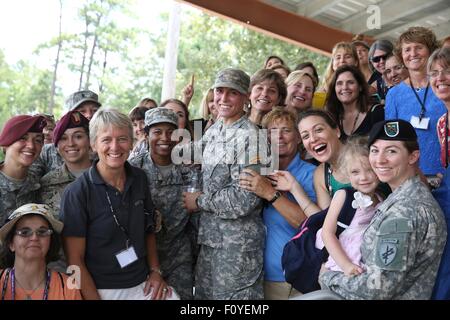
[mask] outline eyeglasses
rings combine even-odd
[[[448,69],[440,70],[433,70],[428,73],[429,78],[433,78],[434,79],[438,77],[441,73],[444,77],[450,77],[450,68],[446,68]]]
[[[397,71],[397,72],[403,69],[405,67],[401,64],[397,65],[396,65],[391,68],[387,69],[384,69],[386,70],[382,73],[385,75],[392,73],[393,71]]]
[[[53,230],[52,229],[44,228],[40,228],[36,230],[33,230],[29,228],[24,228],[15,231],[15,234],[24,238],[28,238],[33,236],[33,234],[36,234],[37,237],[47,237],[53,234]]]
[[[379,55],[381,56],[372,57],[371,60],[372,62],[377,63],[381,61],[379,60],[383,59],[385,62],[387,55]]]

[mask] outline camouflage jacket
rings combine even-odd
[[[39,201],[50,206],[51,207],[56,218],[58,218],[60,210],[61,197],[66,186],[72,182],[77,178],[70,172],[65,164],[63,164],[58,168],[49,172],[42,177],[40,181],[41,189],[39,195]]]
[[[230,125],[224,125],[221,119],[208,129],[202,139],[206,143],[203,154],[202,172],[203,178],[203,194],[198,197],[197,204],[202,211],[200,219],[199,234],[199,243],[205,245],[216,248],[234,248],[241,251],[258,250],[264,248],[265,230],[261,216],[263,201],[253,193],[239,187],[239,174],[246,165],[253,162],[258,146],[258,142],[250,138],[257,136],[258,129],[245,116]]]
[[[190,179],[194,171],[185,165],[173,165],[168,177],[163,177],[158,167],[153,162],[148,151],[130,160],[130,164],[144,170],[147,176],[151,196],[156,210],[160,211],[162,222],[161,232],[156,233],[158,254],[160,261],[161,269],[165,275],[169,273],[179,265],[188,261],[192,261],[192,256],[191,245],[188,233],[189,224],[191,216],[182,206],[183,204],[182,195],[184,182]]]
[[[47,173],[60,167],[64,164],[64,160],[58,152],[57,149],[53,143],[49,144],[45,144],[42,149],[40,156],[34,162],[30,168],[31,171],[38,176],[43,177]]]
[[[428,189],[417,176],[407,180],[390,195],[379,207],[363,236],[363,242],[361,247],[362,261],[366,270],[360,275],[348,277],[341,272],[328,271],[321,275],[320,282],[323,287],[331,290],[347,299],[380,299],[384,300],[401,299],[430,299],[434,285],[441,257],[446,241],[446,225],[442,211]]]
[[[21,206],[28,203],[37,201],[39,188],[40,188],[39,179],[33,173],[29,172],[25,180],[22,182],[13,181],[0,172],[0,226],[4,224],[9,215],[16,209]]]

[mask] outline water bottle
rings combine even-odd
[[[192,193],[201,191],[201,184],[199,174],[198,172],[197,172],[193,174],[190,180],[186,186],[184,186],[184,191]]]

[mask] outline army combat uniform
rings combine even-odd
[[[197,263],[195,283],[195,299],[263,299],[263,254],[265,231],[261,215],[263,201],[254,194],[239,187],[239,174],[245,165],[242,160],[249,155],[253,155],[258,145],[250,142],[249,137],[257,134],[257,128],[244,116],[230,125],[225,125],[221,119],[208,129],[202,139],[205,144],[202,169],[203,179],[203,194],[198,197],[197,204],[201,211],[198,240],[201,247]]]
[[[364,234],[361,249],[363,263],[366,270],[362,274],[349,277],[340,272],[328,271],[321,275],[320,280],[323,289],[328,289],[347,299],[391,299],[407,300],[416,299],[430,299],[435,281],[438,268],[446,240],[447,231],[443,213],[428,189],[417,176],[407,180],[390,195],[380,206]]]
[[[64,160],[58,152],[57,149],[53,143],[49,144],[45,144],[43,147],[39,157],[34,161],[30,169],[33,173],[40,177],[42,177],[49,172],[57,169],[64,164]]]
[[[44,176],[40,179],[41,188],[39,197],[40,203],[47,204],[51,208],[55,218],[59,219],[60,206],[61,198],[65,188],[69,183],[73,182],[76,178],[68,169],[66,165],[64,164],[58,168],[49,172]]]
[[[156,240],[159,260],[163,278],[167,281],[169,285],[173,286],[182,299],[193,299],[193,282],[194,278],[193,265],[193,256],[189,233],[191,215],[182,206],[183,181],[189,180],[193,173],[192,169],[183,165],[173,165],[167,175],[163,175],[159,168],[152,160],[149,153],[146,152],[128,161],[133,165],[144,170],[147,176],[151,195],[155,208],[161,215],[161,230],[156,233]]]
[[[23,205],[29,203],[36,202],[38,197],[38,192],[40,188],[38,177],[37,177],[29,171],[24,181],[19,181],[8,177],[0,171],[0,225],[3,225],[6,221],[8,217],[14,210]]]

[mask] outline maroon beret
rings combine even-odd
[[[86,132],[90,131],[89,130],[89,120],[78,111],[69,111],[59,120],[53,132],[53,140],[55,147],[67,129],[75,128],[80,127],[85,128]]]
[[[39,115],[35,116],[25,115],[19,115],[13,117],[6,122],[0,135],[0,146],[9,146],[18,140],[28,132],[32,132],[41,133],[46,124],[45,118]]]

